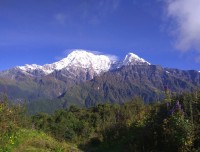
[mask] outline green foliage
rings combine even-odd
[[[163,121],[163,131],[164,139],[163,139],[166,147],[164,148],[169,149],[169,148],[173,151],[177,151],[175,150],[182,151],[190,151],[194,138],[194,131],[192,123],[189,120],[185,119],[182,113],[179,112],[169,117]]]
[[[78,148],[74,145],[62,142],[59,142],[54,139],[46,134],[42,132],[40,132],[33,130],[22,129],[17,132],[17,140],[18,144],[13,148],[13,151],[19,152],[34,151],[34,152],[41,151],[48,152],[46,151],[59,152],[69,152],[73,151],[75,152],[79,152]]]
[[[101,105],[91,108],[86,111],[89,115],[95,115],[96,124],[92,125],[90,120],[89,122],[92,127],[94,131],[87,145],[91,151],[154,151],[163,152],[171,150],[176,152],[197,151],[199,150],[200,144],[199,139],[200,125],[200,99],[200,92],[193,94],[183,94],[179,96],[175,94],[166,97],[169,102],[157,102],[154,104],[149,105],[145,105],[140,98],[136,98],[131,102],[125,103],[120,106],[107,104]]]
[[[24,105],[15,105],[9,104],[7,99],[6,97],[2,97],[1,99],[0,97],[0,152],[25,152],[32,151],[39,152],[37,151],[45,152],[49,151],[60,152],[72,152],[70,151],[78,152],[80,151],[75,145],[64,142],[59,142],[53,138],[43,132],[40,132],[36,130],[34,130],[35,126],[31,126],[30,119],[27,117]],[[50,117],[46,114],[40,114],[40,117],[37,117],[37,121],[40,126],[40,128],[46,131],[47,131],[48,126],[47,125],[50,121]]]
[[[59,100],[53,99],[55,100],[45,99],[36,99],[38,100],[34,100],[28,103],[27,106],[27,110],[29,115],[34,115],[38,113],[39,112],[47,113],[50,114],[54,113],[57,109],[62,109],[62,107],[63,103]]]
[[[24,127],[29,123],[28,120],[25,115],[24,116],[25,111],[22,105],[9,105],[8,101],[6,97],[1,97],[0,100],[0,147],[2,147],[1,150],[8,150],[16,144],[16,133],[19,129],[20,127]]]
[[[166,102],[171,100],[171,96],[176,95],[176,93],[184,92],[199,89],[200,85],[199,80],[199,73],[196,71],[184,71],[175,69],[171,69],[163,68],[157,65],[152,65],[148,66],[144,65],[135,65],[133,66],[125,66],[117,70],[110,71],[100,76],[96,77],[90,81],[74,86],[68,90],[63,97],[62,101],[66,102],[66,105],[71,105],[71,102],[81,106],[85,105],[87,107],[96,106],[99,104],[108,103],[116,103],[121,104],[125,102],[129,101],[134,97],[138,96],[142,98],[145,103],[157,102],[163,100],[166,94]],[[168,87],[167,90],[164,90],[164,86]]]
[[[107,151],[112,152],[146,152],[150,151],[155,152],[165,152],[169,151],[178,152],[196,152],[200,150],[200,92],[195,92],[191,93],[185,93],[181,95],[171,95],[166,97],[168,101],[158,102],[151,104],[145,104],[141,98],[135,98],[129,102],[118,104],[102,104],[89,108],[81,108],[74,105],[66,109],[58,110],[51,114],[39,113],[31,117],[31,123],[25,115],[23,106],[19,105],[9,105],[6,98],[2,98],[0,103],[0,148],[0,152],[9,151],[80,151],[74,144],[80,146],[78,147],[85,151],[96,152]]]

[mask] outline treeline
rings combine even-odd
[[[9,102],[5,96],[1,97],[0,98],[0,152],[23,152],[27,151],[34,152],[45,152],[49,151],[56,152],[80,152],[81,150],[76,147],[77,146],[70,143],[65,142],[61,142],[57,140],[51,136],[41,131],[36,130],[33,125],[31,119],[31,117],[27,115],[26,107],[24,104],[20,104],[14,105],[10,103]]]
[[[97,106],[89,108],[80,108],[76,106],[72,106],[67,109],[58,110],[52,114],[41,113],[28,117],[23,106],[6,104],[5,99],[1,99],[0,104],[0,151],[8,151],[9,145],[19,145],[16,140],[21,136],[16,132],[21,128],[25,128],[39,132],[44,132],[60,142],[69,142],[78,145],[83,151],[96,152],[106,151],[111,152],[165,152],[169,151],[178,152],[196,152],[200,151],[200,92],[187,93],[180,95],[172,95],[166,90],[166,96],[164,101],[150,104],[145,104],[140,98],[136,98],[129,102],[120,105],[116,104],[101,104]],[[49,144],[45,144],[45,146],[49,146]],[[65,151],[64,149],[59,151]]]
[[[96,106],[88,109],[84,108],[79,108],[75,106],[72,106],[68,109],[56,111],[53,115],[41,114],[34,115],[32,119],[36,129],[45,131],[50,134],[58,140],[61,140],[73,142],[79,145],[83,149],[87,151],[121,151],[133,152],[140,151],[145,152],[152,151],[159,152],[172,151],[176,152],[193,151],[200,151],[200,92],[196,92],[188,94],[184,94],[177,96],[175,95],[171,96],[167,91],[165,100],[160,103],[148,104],[144,104],[140,98],[136,98],[131,101],[121,105],[113,104],[105,104]]]
[[[25,114],[25,106],[19,105],[13,105],[9,104],[7,97],[3,96],[4,97],[0,97],[0,152],[7,152],[11,151],[12,147],[17,143],[15,143],[17,136],[17,132],[18,132],[20,128],[24,128],[27,126],[29,126],[31,121],[29,121],[30,119]]]

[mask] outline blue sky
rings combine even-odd
[[[0,0],[0,70],[4,70],[18,65],[31,64],[35,63],[41,65],[54,62],[66,56],[66,50],[77,49],[83,49],[101,52],[105,54],[113,54],[117,56],[121,59],[124,58],[127,53],[132,52],[138,55],[153,64],[158,64],[164,67],[168,67],[184,69],[193,69],[200,70],[200,21],[199,17],[200,11],[200,0],[107,0]]]

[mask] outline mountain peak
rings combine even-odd
[[[81,55],[94,54],[90,52],[91,51],[80,49],[74,49],[76,50],[72,50],[68,55],[69,56],[74,55],[78,55],[83,54]]]
[[[59,61],[55,62],[51,64],[46,64],[42,66],[34,64],[29,65],[27,64],[24,66],[18,66],[17,68],[21,70],[24,74],[25,73],[33,75],[47,75],[55,71],[55,70],[59,71],[60,70],[65,69],[69,71],[77,71],[77,69],[81,69],[85,71],[85,72],[89,71],[95,74],[96,75],[100,74],[100,73],[109,71],[111,69],[119,68],[124,65],[150,65],[150,63],[146,61],[142,58],[133,53],[128,53],[123,61],[121,62],[116,61],[115,59],[108,55],[104,55],[93,53],[93,52],[81,49],[77,49],[75,50],[74,50],[70,53],[66,57]]]
[[[27,64],[24,66],[18,66],[17,68],[21,70],[22,72],[30,74],[34,74],[36,70],[37,71],[41,71],[43,72],[41,73],[46,75],[51,73],[56,70],[68,69],[66,70],[68,70],[72,68],[81,68],[87,70],[93,70],[96,74],[100,74],[101,72],[105,72],[109,70],[110,69],[113,62],[114,62],[109,56],[103,55],[98,55],[88,51],[79,49],[76,49],[69,53],[67,57],[57,62],[50,64],[46,64],[42,66],[34,64],[29,65]]]
[[[141,58],[137,55],[133,53],[129,52],[127,55],[127,57],[132,58],[139,59]]]
[[[104,71],[104,72],[109,70],[112,63],[112,61],[108,56],[104,55],[97,55],[91,52],[85,50],[81,50],[79,49],[71,52],[67,57],[60,61],[61,62],[65,62],[66,67],[67,66],[74,67],[79,67],[87,69],[90,68],[92,69],[98,74]]]
[[[150,65],[150,63],[145,60],[144,59],[139,57],[139,56],[135,54],[130,52],[131,53],[128,53],[123,61],[123,65],[145,65],[143,64],[147,65]]]

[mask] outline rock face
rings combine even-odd
[[[142,58],[138,57],[138,56],[132,53],[128,53],[123,61],[123,65],[127,66],[128,65],[150,65],[150,63],[146,61]]]
[[[65,58],[57,62],[51,64],[47,64],[42,66],[34,64],[32,65],[18,66],[8,70],[0,72],[0,92],[6,93],[9,97],[15,101],[19,101],[25,99],[29,100],[50,99],[58,98],[67,105],[76,104],[89,107],[99,103],[109,102],[118,103],[122,103],[130,100],[134,97],[138,96],[142,98],[147,102],[150,102],[158,100],[163,97],[165,87],[169,88],[172,92],[181,92],[194,90],[200,88],[200,72],[192,70],[188,71],[176,69],[162,68],[161,66],[153,65],[143,59],[132,53],[127,54],[123,61],[119,61],[105,55],[97,55],[84,50],[74,50]]]
[[[23,72],[25,74],[35,76],[43,76],[48,75],[55,72],[56,71],[65,71],[64,74],[67,71],[77,76],[80,71],[84,72],[84,70],[86,74],[89,73],[95,76],[108,71],[115,68],[116,67],[120,68],[120,67],[128,65],[150,65],[150,63],[132,53],[127,54],[124,60],[123,61],[119,61],[112,59],[108,56],[104,55],[96,55],[90,52],[88,52],[84,50],[74,50],[65,58],[57,62],[51,64],[47,64],[42,66],[34,64],[30,65],[20,66],[14,68],[16,69],[14,70]]]
[[[46,64],[42,66],[41,65],[31,64],[33,65],[18,66],[8,70],[0,72],[0,91],[5,93],[9,96],[13,98],[24,98],[28,99],[41,98],[54,98],[64,93],[71,87],[82,82],[93,79],[93,78],[111,70],[117,69],[127,65],[151,65],[143,59],[132,53],[127,54],[123,61],[118,61],[105,55],[97,55],[93,53],[83,50],[74,50],[65,58],[57,62],[50,64]]]
[[[81,105],[88,107],[96,105],[100,103],[105,103],[109,102],[114,103],[118,103],[120,104],[124,102],[129,101],[135,97],[140,97],[146,102],[154,102],[163,99],[164,95],[165,89],[168,89],[171,93],[175,92],[177,93],[194,91],[200,89],[200,74],[198,71],[192,70],[187,71],[183,70],[164,68],[160,66],[154,65],[131,65],[129,66],[125,66],[116,70],[107,72],[100,76],[98,76],[93,79],[92,80],[73,87],[69,89],[64,96],[62,100],[66,102],[65,105],[69,105],[75,101]]]

